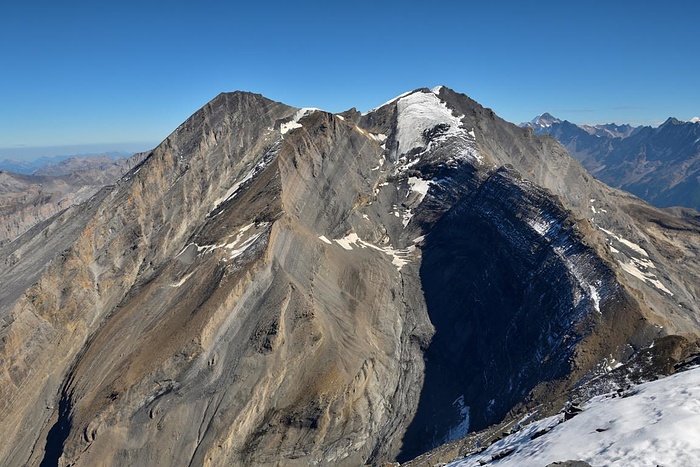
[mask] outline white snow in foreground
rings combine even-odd
[[[640,385],[632,389],[628,397],[614,398],[610,395],[596,397],[584,406],[584,411],[565,423],[561,414],[525,426],[520,431],[497,442],[484,451],[447,465],[454,467],[467,467],[483,465],[494,466],[541,467],[557,461],[582,460],[594,466],[700,466],[700,367],[659,380]],[[499,460],[491,461],[492,457],[512,449],[511,453]],[[549,432],[532,440],[533,434],[549,429]]]
[[[305,116],[315,111],[320,110],[315,108],[302,108],[295,113],[290,122],[281,123],[280,130],[283,135],[293,129],[297,128],[301,128],[302,126],[298,121]]]

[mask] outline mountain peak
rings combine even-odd
[[[554,124],[562,123],[562,120],[559,119],[547,112],[544,113],[533,118],[530,122],[528,122],[520,125],[523,126],[529,126],[537,130],[539,130],[550,127]]]

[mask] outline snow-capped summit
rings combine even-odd
[[[700,121],[700,117],[696,117],[698,116],[692,118],[688,121],[691,123],[699,123]]]
[[[538,116],[533,119],[525,125],[530,126],[536,129],[536,130],[550,127],[554,124],[563,122],[557,118],[546,112]]]

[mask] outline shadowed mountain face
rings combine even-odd
[[[532,127],[537,134],[548,134],[556,139],[597,178],[614,187],[624,189],[659,207],[683,206],[700,211],[700,122],[684,122],[671,118],[657,128],[610,124],[593,126],[579,126],[570,122],[558,120],[547,113],[524,125]]]
[[[335,115],[312,109],[297,109],[248,93],[221,94],[180,126],[139,166],[86,202],[70,208],[0,249],[0,408],[1,460],[5,465],[360,465],[407,458],[502,419],[514,406],[551,401],[580,382],[604,377],[610,357],[624,362],[650,346],[653,338],[668,334],[698,336],[697,244],[700,222],[692,213],[659,211],[595,181],[558,143],[507,123],[462,94],[441,88],[416,90],[363,115],[353,111]]]

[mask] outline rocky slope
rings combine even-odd
[[[82,204],[71,207],[0,249],[0,430],[3,465],[361,465],[408,459],[430,448],[501,420],[516,406],[549,402],[581,383],[604,375],[611,358],[622,362],[636,357],[662,335],[683,335],[688,342],[698,337],[698,238],[700,222],[692,212],[660,211],[596,181],[554,141],[508,123],[468,98],[443,87],[413,91],[363,115],[353,110],[337,115],[310,109],[295,109],[257,95],[239,92],[220,95],[181,125],[135,169]]]
[[[593,126],[579,125],[557,119],[549,114],[545,114],[524,125],[532,128],[538,134],[547,134],[560,141],[575,158],[579,160],[595,176],[609,185],[626,190],[659,207],[682,206],[700,210],[700,122],[684,122],[671,118],[657,128],[610,124]]]
[[[148,153],[139,153],[128,158],[114,159],[107,157],[90,157],[70,158],[53,165],[41,168],[30,175],[0,171],[0,245],[11,241],[36,224],[51,217],[70,206],[86,201],[104,186],[114,182],[145,159]]]

